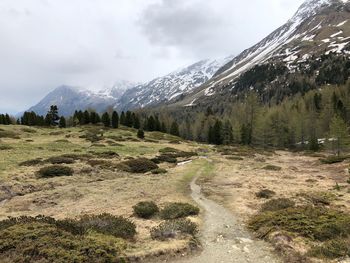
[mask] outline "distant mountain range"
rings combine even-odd
[[[222,66],[232,59],[232,57],[219,60],[204,60],[184,68],[178,70],[163,77],[158,78],[144,84],[137,84],[125,81],[118,82],[111,88],[97,92],[93,92],[82,88],[74,87],[65,85],[58,87],[47,95],[36,105],[28,109],[28,111],[33,111],[41,115],[46,113],[51,105],[57,105],[62,115],[68,116],[73,114],[75,110],[93,109],[99,112],[105,111],[109,107],[113,107],[119,111],[146,107],[169,101],[198,87],[210,79],[216,72]]]

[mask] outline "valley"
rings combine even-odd
[[[268,151],[239,146],[214,146],[185,141],[177,137],[157,132],[147,132],[144,141],[136,138],[136,130],[129,128],[110,129],[85,126],[65,129],[38,128],[19,126],[1,126],[1,158],[0,219],[5,221],[7,217],[35,216],[44,215],[58,220],[77,219],[84,215],[101,215],[105,213],[125,218],[136,224],[136,235],[131,239],[124,239],[120,248],[121,239],[95,230],[88,230],[86,238],[101,242],[118,249],[121,256],[131,262],[140,260],[144,262],[165,261],[178,259],[182,262],[208,262],[220,258],[237,258],[237,262],[254,261],[254,257],[265,258],[266,262],[278,261],[297,262],[319,262],[317,258],[332,258],[347,252],[339,248],[338,254],[331,254],[326,248],[314,256],[310,256],[314,246],[320,246],[334,239],[332,235],[320,241],[302,233],[299,228],[272,228],[267,231],[260,221],[258,229],[252,222],[258,217],[289,210],[310,207],[315,210],[336,213],[350,213],[348,174],[349,161],[332,164],[323,164],[320,160],[329,154],[294,153],[283,151]],[[189,203],[201,208],[199,216],[189,215],[190,221],[198,225],[200,231],[192,235],[175,231],[173,236],[159,239],[151,237],[152,229],[165,222],[159,214],[148,219],[141,219],[133,213],[133,206],[142,201],[152,201],[162,208],[171,203]],[[161,162],[157,172],[143,170],[139,173],[132,172],[121,165],[128,161],[146,158],[150,160],[167,152],[177,153],[178,158],[176,163]],[[17,241],[7,239],[12,230],[1,220],[0,225],[2,243],[9,244],[2,248],[1,256],[7,262],[21,259],[29,246],[17,252],[10,244]],[[60,173],[47,177],[39,176],[43,167],[49,167],[57,163],[73,170],[73,174],[67,177]],[[93,143],[84,138],[86,131],[104,133],[98,143]],[[267,203],[277,200],[286,202],[287,206],[263,212]],[[37,257],[46,263],[53,255],[52,249],[38,253]],[[37,235],[39,241],[41,234],[28,229],[21,235]],[[64,252],[71,258],[76,248],[72,247]],[[20,225],[35,225],[28,219]],[[339,231],[335,226],[326,231]],[[316,225],[320,218],[311,218]],[[64,253],[57,248],[56,253]],[[342,220],[348,220],[346,215]]]

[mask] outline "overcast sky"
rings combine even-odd
[[[36,103],[45,95],[56,87],[63,84],[86,87],[97,90],[111,85],[118,80],[126,80],[138,82],[144,82],[205,58],[219,58],[234,55],[254,44],[289,19],[304,0],[125,0],[0,0],[0,92],[0,111],[13,113],[26,109]]]

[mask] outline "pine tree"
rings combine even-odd
[[[125,126],[130,127],[134,126],[133,125],[132,113],[129,111],[126,112],[125,121]]]
[[[155,120],[153,116],[150,116],[147,120],[146,129],[149,131],[155,131]]]
[[[167,133],[167,129],[166,126],[164,122],[162,122],[161,125],[161,132],[163,133]]]
[[[82,124],[85,125],[90,124],[91,120],[90,122],[90,114],[86,109],[83,114],[82,120]]]
[[[176,136],[180,136],[179,127],[176,121],[173,121],[173,122],[170,129],[170,134]]]
[[[223,143],[222,132],[222,125],[221,121],[217,120],[216,121],[212,129],[213,143],[217,145],[221,145]]]
[[[133,126],[135,129],[139,129],[141,126],[140,120],[138,116],[136,114],[134,117],[134,122]]]
[[[119,116],[117,112],[115,111],[113,111],[112,116],[112,128],[118,128],[119,124]]]
[[[155,131],[161,131],[161,126],[158,116],[156,116],[155,119]]]
[[[109,115],[106,111],[102,116],[102,123],[103,123],[105,127],[110,127],[111,123]]]
[[[59,122],[59,127],[62,128],[66,128],[66,120],[64,116],[61,116]]]
[[[138,129],[137,136],[138,138],[142,139],[146,138],[145,137],[143,129]]]
[[[12,123],[11,120],[10,116],[7,114],[5,114],[5,119],[6,125],[10,125]]]
[[[233,132],[231,123],[229,121],[225,121],[224,126],[223,124],[222,135],[222,142],[224,145],[228,145],[233,143]]]

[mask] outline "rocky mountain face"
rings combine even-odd
[[[69,116],[73,114],[75,110],[93,109],[99,112],[105,111],[108,106],[114,107],[118,100],[126,90],[136,85],[125,81],[121,81],[116,83],[110,88],[104,89],[98,92],[92,92],[92,91],[76,87],[67,86],[66,85],[58,87],[47,95],[36,105],[27,110],[29,111],[33,111],[41,115],[45,115],[52,104],[53,105],[57,105],[59,109],[59,113],[66,116]]]
[[[170,105],[177,106],[195,106],[199,104],[214,104],[221,98],[229,96],[237,96],[237,83],[239,88],[252,89],[263,81],[266,85],[260,86],[260,89],[271,90],[274,82],[278,82],[280,76],[285,76],[289,74],[301,75],[312,68],[313,71],[308,73],[316,75],[311,81],[313,83],[324,66],[325,61],[334,61],[334,57],[342,57],[341,60],[347,60],[350,55],[350,4],[349,0],[307,0],[299,9],[295,15],[285,24],[273,32],[261,41],[252,47],[244,51],[217,71],[213,78],[180,100],[173,101]],[[255,79],[256,77],[256,81],[246,81],[248,77]],[[283,83],[281,80],[279,84],[289,85],[291,82]],[[242,87],[242,83],[246,83],[245,87]],[[348,64],[344,64],[346,70]],[[316,65],[316,68],[310,67]]]
[[[60,110],[60,114],[68,116],[74,113],[75,110],[84,110],[89,108],[94,109],[99,112],[105,111],[107,107],[111,106],[120,111],[139,108],[143,108],[147,106],[156,105],[162,102],[166,102],[177,97],[181,96],[208,81],[215,73],[222,66],[232,59],[232,57],[219,60],[204,60],[187,67],[178,70],[163,77],[158,78],[144,84],[137,84],[124,81],[119,81],[112,87],[96,92],[69,86],[60,86],[50,93],[37,104],[28,110],[33,111],[39,114],[45,114],[51,105],[57,105]]]
[[[219,60],[204,60],[187,67],[181,69],[162,77],[153,80],[147,83],[139,85],[126,91],[116,104],[116,108],[119,110],[123,110],[141,108],[157,105],[171,100],[187,93],[198,87],[209,80],[217,71],[221,67],[233,58],[231,57]]]

